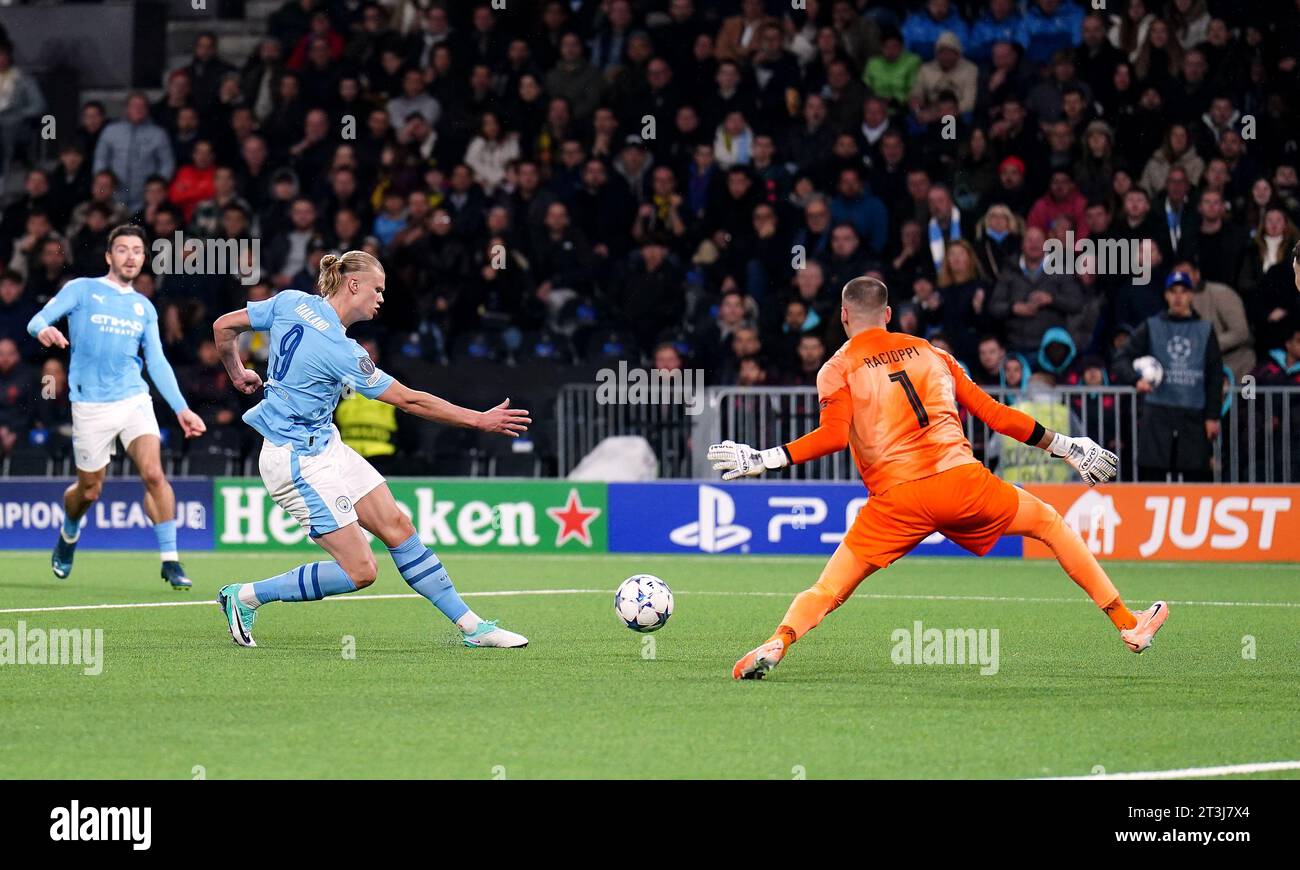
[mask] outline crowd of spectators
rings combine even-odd
[[[1292,352],[1300,308],[1291,253],[1300,239],[1300,0],[1113,0],[1103,12],[1070,0],[804,0],[511,0],[502,11],[487,2],[287,0],[242,65],[221,60],[217,34],[198,36],[188,63],[167,73],[161,99],[131,93],[119,118],[86,101],[75,132],[59,139],[52,164],[33,167],[0,219],[0,446],[41,421],[16,406],[47,360],[23,329],[29,317],[71,276],[102,273],[105,237],[118,222],[137,221],[156,239],[260,240],[259,257],[240,274],[149,274],[137,286],[159,305],[167,351],[210,426],[236,422],[239,401],[226,390],[208,338],[214,315],[288,287],[311,288],[323,254],[363,247],[387,266],[387,302],[368,336],[385,357],[454,365],[465,358],[533,365],[617,357],[651,364],[666,352],[718,383],[806,385],[845,338],[838,316],[839,287],[855,275],[877,275],[889,284],[896,328],[945,346],[986,386],[1134,379],[1122,352],[1128,338],[1165,309],[1166,277],[1180,260],[1196,275],[1193,300],[1234,380],[1253,372],[1274,382],[1300,382]],[[0,133],[14,141],[41,98],[0,45]],[[1136,255],[1125,271],[1084,257],[1065,269],[1047,256],[1054,243],[1082,252],[1084,242],[1131,241]]]

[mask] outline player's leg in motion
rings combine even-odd
[[[1078,533],[1064,521],[1054,508],[1024,489],[1018,489],[1019,508],[1006,533],[1034,538],[1050,548],[1065,571],[1092,599],[1120,631],[1122,640],[1134,652],[1141,653],[1151,645],[1152,638],[1167,619],[1168,607],[1164,601],[1157,601],[1148,609],[1135,614],[1125,605],[1118,591]]]
[[[85,471],[78,468],[76,478],[64,492],[65,517],[51,559],[52,572],[62,580],[71,574],[76,545],[81,531],[80,521],[100,495],[107,468],[106,466],[96,471]]]
[[[517,648],[527,646],[528,640],[523,636],[499,627],[495,621],[482,619],[466,605],[457,592],[444,565],[433,551],[422,544],[410,520],[398,507],[387,484],[382,484],[366,494],[356,504],[358,522],[385,544],[399,572],[410,587],[428,600],[462,631],[464,645],[472,647],[504,647]]]
[[[370,585],[377,577],[377,567],[371,548],[358,524],[352,501],[355,492],[364,492],[354,475],[349,475],[336,437],[323,454],[301,457],[286,445],[277,447],[264,443],[259,465],[267,491],[278,505],[297,519],[313,538],[334,560],[308,563],[256,583],[229,584],[221,588],[216,599],[223,612],[233,641],[240,646],[256,646],[251,630],[259,607],[272,602],[314,601],[334,595],[345,594]]]
[[[189,589],[193,585],[185,573],[180,561],[177,547],[176,508],[174,492],[162,469],[160,439],[154,435],[146,434],[135,437],[126,448],[134,463],[145,489],[144,505],[146,514],[153,523],[161,560],[161,577],[175,589]]]
[[[275,576],[258,582],[226,585],[218,593],[218,602],[226,616],[232,638],[236,644],[248,647],[256,646],[251,631],[258,607],[276,601],[293,602],[318,600],[330,596],[344,594],[369,586],[377,577],[376,562],[362,531],[356,523],[350,523],[335,530],[318,536],[314,540],[335,560],[307,563]]]
[[[733,666],[733,677],[737,679],[760,679],[778,663],[792,644],[819,624],[825,616],[838,607],[853,594],[859,584],[875,571],[876,567],[864,561],[845,543],[841,542],[813,586],[796,596],[777,630],[768,641],[747,654]]]

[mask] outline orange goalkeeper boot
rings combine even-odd
[[[1132,652],[1140,654],[1150,647],[1154,636],[1167,620],[1169,606],[1163,601],[1157,601],[1146,610],[1134,613],[1137,623],[1133,628],[1124,630],[1120,634],[1121,638]]]
[[[733,667],[733,679],[761,679],[780,662],[786,650],[785,642],[780,639],[773,639],[752,650],[739,660]]]

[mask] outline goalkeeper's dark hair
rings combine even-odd
[[[878,316],[888,304],[888,290],[883,281],[867,276],[862,276],[851,280],[845,284],[842,290],[842,301],[844,306],[855,312],[871,317]]]

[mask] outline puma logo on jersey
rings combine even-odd
[[[315,313],[307,303],[301,303],[295,308],[295,312],[305,321],[314,328],[320,331],[324,331],[329,328],[329,324],[322,317]]]
[[[92,293],[91,295],[93,299],[94,299],[101,303],[101,304],[105,302],[105,297],[99,294]]]

